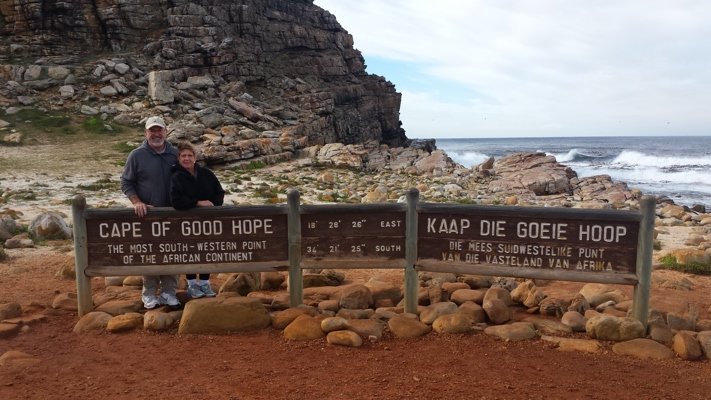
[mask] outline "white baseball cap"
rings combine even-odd
[[[145,129],[149,129],[154,126],[159,126],[165,129],[166,127],[164,120],[161,117],[157,116],[152,116],[147,119],[145,123]]]

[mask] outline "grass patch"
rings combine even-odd
[[[266,184],[262,184],[256,188],[255,188],[252,196],[255,197],[265,199],[263,203],[270,204],[277,204],[286,202],[286,198],[280,197],[280,194],[283,194],[283,191],[276,187],[271,187]]]
[[[85,131],[92,134],[100,134],[113,133],[113,129],[109,125],[105,124],[101,118],[95,116],[91,116],[86,119],[82,122],[82,126]]]
[[[250,163],[246,165],[246,170],[250,171],[265,168],[266,166],[266,164],[264,162],[260,161],[250,161]]]
[[[285,198],[273,197],[268,199],[264,202],[267,204],[278,204],[287,202],[287,199]]]
[[[82,122],[82,126],[85,132],[92,134],[98,135],[109,134],[115,134],[123,132],[123,126],[116,124],[107,122],[96,116],[92,116],[87,118]]]
[[[266,199],[277,197],[280,193],[279,189],[269,187],[268,185],[261,185],[254,190],[254,197],[264,198],[268,198]]]
[[[5,251],[3,246],[0,246],[0,261],[6,260],[8,257],[7,253]]]
[[[330,192],[332,193],[322,193],[318,194],[317,198],[319,201],[326,202],[334,202],[332,203],[346,202],[347,198],[339,193],[335,192]]]
[[[12,192],[4,192],[3,197],[6,201],[12,198],[12,199],[29,201],[30,200],[37,200],[37,194],[30,189],[25,189]]]
[[[456,203],[461,204],[469,205],[478,204],[478,202],[476,199],[468,198],[460,198],[455,200]]]
[[[698,275],[711,275],[711,264],[705,263],[693,262],[686,264],[680,264],[677,260],[675,256],[671,255],[666,255],[658,259],[663,269],[668,269]]]
[[[71,119],[67,115],[54,111],[49,111],[32,108],[25,108],[16,113],[3,116],[3,119],[25,132],[32,132],[26,128],[31,128],[45,133],[63,135],[70,135],[76,132],[71,126]]]
[[[38,139],[60,138],[68,136],[85,135],[89,136],[121,133],[126,129],[121,125],[104,121],[99,116],[73,116],[59,111],[47,110],[39,108],[24,108],[14,114],[3,115],[3,119],[11,124],[12,127],[23,133],[26,137]]]
[[[81,184],[77,185],[78,189],[90,191],[97,191],[105,189],[117,190],[120,186],[119,182],[110,180],[109,178],[102,178],[90,184]]]
[[[113,144],[112,149],[118,152],[123,154],[127,154],[138,147],[139,147],[140,143],[126,142],[118,142],[118,143]]]
[[[231,166],[225,170],[235,173],[238,177],[242,177],[242,176],[250,171],[252,171],[265,168],[267,165],[262,161],[257,160],[253,160],[248,163],[241,163]]]

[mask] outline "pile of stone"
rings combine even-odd
[[[187,299],[184,291],[177,292],[185,305],[184,310],[173,311],[167,308],[145,311],[140,302],[141,277],[106,277],[107,289],[94,295],[95,310],[82,317],[73,328],[76,333],[103,331],[117,333],[141,329],[157,331],[177,329],[179,334],[223,334],[271,328],[280,330],[287,340],[325,340],[330,344],[357,347],[364,343],[393,338],[412,338],[434,333],[463,334],[483,333],[509,341],[529,340],[539,338],[556,343],[561,350],[600,352],[610,341],[614,352],[644,358],[664,359],[678,357],[687,360],[699,360],[711,357],[711,320],[699,319],[697,309],[692,304],[684,314],[650,311],[648,331],[637,319],[629,317],[631,302],[621,290],[602,284],[587,284],[572,298],[546,296],[544,282],[518,281],[512,279],[442,273],[420,273],[417,314],[404,313],[402,286],[373,279],[363,284],[342,285],[344,274],[330,270],[306,273],[304,281],[316,285],[304,289],[304,305],[290,308],[288,294],[282,291],[284,278],[280,273],[234,274],[226,279],[217,298]],[[7,338],[19,332],[33,317],[22,316],[19,305],[5,304],[0,332]],[[52,308],[77,310],[76,295],[64,293],[56,296]],[[584,332],[587,337],[582,339],[576,332]]]

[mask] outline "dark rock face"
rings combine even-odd
[[[72,0],[66,1],[0,0],[0,64],[36,64],[39,56],[78,70],[78,63],[92,64],[88,57],[122,57],[142,72],[159,71],[172,84],[183,82],[189,77],[209,75],[219,83],[239,83],[233,93],[213,93],[220,99],[247,92],[258,106],[268,105],[266,112],[283,125],[299,126],[299,134],[307,138],[310,145],[337,142],[348,144],[375,141],[393,146],[403,146],[409,143],[399,122],[400,95],[391,83],[380,76],[366,74],[362,55],[353,46],[353,39],[339,24],[332,14],[314,5],[312,0],[252,0],[230,1],[204,0],[189,1],[173,0]],[[213,118],[206,127],[217,128],[222,120]],[[41,80],[42,90],[51,87],[52,81]],[[176,102],[195,100],[189,96],[178,96]],[[9,68],[5,68],[5,79],[14,80]],[[129,92],[135,88],[124,84]]]

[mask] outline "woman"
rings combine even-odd
[[[213,172],[196,164],[196,155],[194,147],[189,143],[183,142],[178,145],[178,163],[172,167],[170,195],[173,207],[178,210],[187,210],[195,207],[218,206],[223,205],[224,191]],[[188,285],[188,295],[192,298],[213,297],[217,294],[212,290],[209,280],[209,274],[200,274],[198,280],[195,274],[186,274]]]

